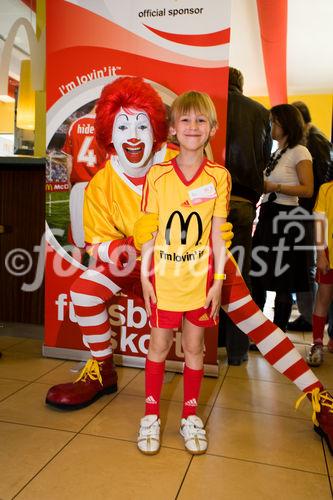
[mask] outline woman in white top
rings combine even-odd
[[[263,309],[265,303],[267,290],[276,291],[274,322],[285,332],[292,308],[292,293],[298,291],[304,291],[308,289],[308,283],[306,267],[306,246],[301,244],[304,237],[304,229],[302,225],[302,218],[310,216],[298,205],[299,197],[311,198],[313,191],[313,181],[312,158],[307,148],[300,144],[303,138],[304,124],[302,117],[298,109],[292,105],[282,104],[271,108],[272,138],[278,142],[278,148],[272,156],[264,172],[264,186],[265,194],[262,201],[258,223],[253,238],[252,266],[251,277],[254,301]]]

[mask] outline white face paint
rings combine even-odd
[[[151,156],[153,144],[153,132],[149,117],[146,112],[132,109],[125,110],[121,108],[115,118],[112,134],[112,141],[122,167],[128,171],[129,175],[133,174],[133,169],[138,169],[145,166]]]

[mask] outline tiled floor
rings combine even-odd
[[[182,395],[182,379],[180,375],[168,374],[163,392],[161,408],[163,445],[159,454],[152,457],[145,457],[137,451],[135,442],[138,422],[143,410],[144,375],[142,370],[119,367],[120,388],[116,394],[105,396],[88,408],[74,412],[57,411],[44,406],[44,399],[47,389],[55,383],[72,380],[78,375],[72,370],[78,365],[74,362],[42,358],[40,353],[42,340],[25,338],[24,331],[19,331],[20,337],[13,335],[18,331],[2,329],[0,333],[0,349],[3,354],[0,364],[0,499],[49,500],[63,499],[122,500],[173,500],[222,499],[231,500],[292,499],[330,499],[333,480],[333,461],[326,447],[312,429],[310,405],[306,401],[298,412],[294,411],[293,404],[299,393],[295,387],[271,368],[259,353],[250,353],[249,362],[240,367],[227,367],[224,349],[220,353],[221,373],[218,379],[205,378],[200,401],[199,414],[206,423],[209,439],[209,450],[205,456],[192,457],[184,451],[178,429]],[[333,389],[333,354],[325,353],[325,364],[316,371],[327,387]],[[300,333],[292,337],[303,356],[312,335]]]

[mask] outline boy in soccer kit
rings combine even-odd
[[[171,124],[170,131],[176,138],[180,146],[180,154],[171,161],[152,167],[147,175],[143,193],[142,212],[159,214],[159,228],[154,245],[153,240],[143,245],[142,254],[141,280],[146,309],[150,317],[151,333],[146,365],[146,416],[141,420],[138,444],[140,451],[149,454],[156,453],[159,448],[159,402],[164,373],[165,360],[173,341],[173,329],[178,328],[182,320],[182,344],[185,357],[184,380],[184,400],[180,432],[184,439],[186,449],[194,455],[206,452],[207,444],[203,422],[196,414],[201,380],[203,376],[204,334],[205,326],[213,326],[216,322],[220,306],[224,269],[225,245],[220,236],[220,225],[225,222],[228,212],[231,185],[229,172],[223,167],[210,161],[204,156],[204,149],[209,140],[215,133],[217,126],[216,110],[208,95],[196,92],[189,92],[177,97],[171,108]],[[150,257],[148,253],[153,245],[152,275],[149,279]],[[211,238],[215,273],[212,273]],[[152,435],[147,434],[147,428],[157,431]]]
[[[325,325],[327,321],[328,310],[333,299],[333,179],[320,187],[313,213],[318,217],[317,238],[317,244],[321,246],[317,250],[317,269],[316,280],[318,284],[313,315],[313,344],[307,357],[307,361],[310,366],[320,366],[323,361],[323,338]],[[327,231],[323,230],[323,225],[319,222],[327,222]],[[323,235],[326,236],[323,242]]]

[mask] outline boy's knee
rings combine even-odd
[[[155,351],[153,352],[163,354],[166,353],[166,355],[169,351],[173,342],[173,339],[169,339],[161,338],[157,337],[151,337],[150,342],[150,350]]]
[[[182,341],[182,346],[184,353],[186,353],[190,355],[196,355],[203,354],[204,349],[204,345],[203,342],[199,342],[197,343],[190,341]]]

